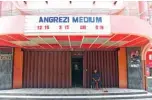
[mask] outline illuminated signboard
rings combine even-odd
[[[25,26],[24,33],[27,34],[46,34],[61,35],[73,35],[77,34],[82,35],[88,34],[97,35],[107,35],[111,33],[110,16],[25,16]]]
[[[149,55],[149,60],[152,60],[152,54]]]

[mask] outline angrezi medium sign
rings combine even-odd
[[[107,35],[111,33],[110,16],[85,16],[81,15],[83,16],[25,16],[25,31],[24,29],[25,34],[32,34],[30,33],[38,34],[36,33],[42,34],[47,33],[55,35],[57,34],[66,35],[72,35],[76,34],[85,35],[89,34],[98,35]]]

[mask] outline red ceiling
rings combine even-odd
[[[93,46],[92,44],[90,48],[99,48],[97,47],[101,46],[101,44],[93,44]]]
[[[109,40],[112,41],[117,41],[122,40],[129,35],[127,34],[118,34],[114,36]]]
[[[70,36],[70,41],[82,41],[83,37],[84,36]]]
[[[97,38],[99,36],[84,36],[84,38]]]
[[[68,36],[55,36],[56,39],[62,41],[68,41],[69,40]]]
[[[53,48],[51,45],[47,44],[40,44],[38,45],[44,48]]]
[[[135,35],[131,35],[123,39],[123,41],[130,41],[139,37]]]
[[[44,36],[25,36],[21,34],[10,34],[8,35],[0,35],[0,46],[20,47],[25,48],[36,49],[40,48],[40,49],[65,48],[112,48],[123,47],[138,46],[142,46],[148,43],[149,41],[147,38],[134,35],[124,34],[114,34],[110,36],[50,36],[52,35]]]
[[[54,48],[60,48],[62,47],[58,44],[52,44],[50,45]]]
[[[84,48],[89,48],[91,44],[82,44],[81,47]]]

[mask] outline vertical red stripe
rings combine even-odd
[[[61,70],[60,68],[61,72],[61,82],[62,86],[60,87],[65,87],[65,85],[64,82],[65,84],[64,80],[65,74],[64,73],[64,69],[65,69],[62,65],[64,65],[64,62],[62,60],[61,64]],[[64,56],[61,56],[61,59],[65,59]],[[63,52],[62,53],[63,55]]]
[[[23,87],[27,87],[27,82],[26,84],[27,80],[26,82],[27,78],[27,74],[26,76],[27,70],[27,63],[25,62],[22,63],[24,64],[23,71]],[[23,60],[26,61],[27,61],[27,53],[26,51],[23,55]]]
[[[30,59],[27,59],[28,64],[27,67],[27,88],[30,88]],[[30,57],[30,53],[27,53],[27,57],[29,58]]]
[[[83,60],[83,87],[86,88],[86,67],[87,65],[86,64],[88,63],[84,63],[87,61],[87,54],[86,53],[88,52],[84,52],[84,53],[83,57],[84,55]]]
[[[65,86],[67,89],[68,85],[68,79],[69,75],[68,77],[69,70],[68,72],[68,66],[64,66],[66,70],[65,72],[66,72],[65,76],[66,74],[65,80],[66,86]],[[64,54],[64,55],[66,59],[68,59],[68,55],[65,54],[65,51]],[[68,65],[69,61],[68,60],[64,61],[67,63],[64,65]]]
[[[38,64],[37,64],[37,68],[38,68],[38,88],[40,88],[41,87],[41,53],[40,52],[38,52],[37,57],[38,57],[38,62],[37,62]],[[35,63],[36,64],[36,63]],[[36,65],[35,66],[36,66]]]
[[[113,65],[115,65],[115,61],[114,63],[115,57],[115,53],[114,51],[112,55],[112,59],[113,63],[112,61]],[[116,82],[116,78],[114,76],[113,78],[113,86],[115,86],[114,82],[115,83]],[[115,69],[114,68],[112,72],[113,72],[114,75],[115,73]]]
[[[61,67],[62,67],[61,63],[62,62],[58,62],[57,71],[58,74],[57,83],[58,86],[56,87],[61,88]],[[62,52],[58,52],[58,55],[62,55]],[[58,59],[60,61],[62,60],[60,56]]]
[[[35,53],[31,52],[31,56],[30,63],[30,88],[32,88],[34,79],[33,78],[33,63],[31,63],[32,62],[34,61],[34,54]]]
[[[33,64],[34,70],[33,68],[34,72],[33,75],[34,73],[33,77],[34,75],[34,87],[37,88],[38,88],[38,68],[36,67],[39,67],[34,65],[36,63],[38,63],[38,57],[34,56],[34,63]]]
[[[116,53],[116,59],[117,61],[115,67],[116,65],[116,72],[118,75],[119,76],[119,72],[118,65],[118,52],[114,52]],[[115,84],[116,87],[119,87],[119,81],[119,77],[117,77],[116,78],[116,82],[117,80],[118,84]]]
[[[50,51],[31,51],[25,50],[24,53],[24,76],[23,83],[24,88],[44,88],[52,87],[55,88],[60,88],[71,87],[71,63],[70,58],[71,60],[71,56],[70,52],[65,52],[67,51],[62,52],[58,51],[54,52]]]
[[[45,74],[46,81],[45,79],[46,87],[47,88],[49,88],[49,73],[50,75],[49,70],[50,70],[49,67],[49,52],[46,52],[46,56],[45,54],[46,58],[46,62],[45,60],[46,68],[45,67],[46,76]]]
[[[53,75],[51,71],[52,70],[52,66],[50,66],[51,58],[51,52],[48,52],[48,88],[51,88],[52,86],[51,81],[52,83],[52,75]]]
[[[108,77],[109,79],[111,75],[109,68],[110,69],[109,67],[111,66],[109,66],[110,62],[108,62],[107,63],[107,73],[110,73],[108,74],[107,75],[107,79]],[[110,55],[109,54],[110,52],[108,50],[107,55],[107,59],[110,61]],[[107,80],[107,87],[110,87],[110,79],[109,80],[108,82]]]

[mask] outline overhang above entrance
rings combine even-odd
[[[53,36],[49,35],[45,36],[26,36],[19,34],[13,34],[11,35],[1,35],[0,38],[0,45],[3,46],[11,46],[35,49],[56,49],[63,48],[61,49],[74,48],[83,48],[87,49],[91,48],[95,49],[106,48],[112,48],[123,47],[138,46],[142,46],[149,42],[149,41],[147,38],[138,36],[137,35],[123,34],[113,34],[109,36]]]
[[[83,48],[87,49],[92,48],[96,49],[105,48],[113,48],[122,47],[139,46],[143,46],[148,43],[151,38],[150,36],[152,32],[152,29],[150,25],[146,22],[135,17],[125,16],[111,16],[111,34],[109,35],[105,35],[101,34],[97,35],[87,35],[89,34],[83,35],[63,35],[51,35],[51,33],[46,35],[45,33],[40,35],[39,34],[35,35],[31,35],[29,36],[24,34],[24,25],[25,17],[23,16],[15,16],[11,17],[6,17],[0,18],[1,23],[0,24],[0,46],[20,47],[24,48],[37,49],[56,49],[79,48]]]

